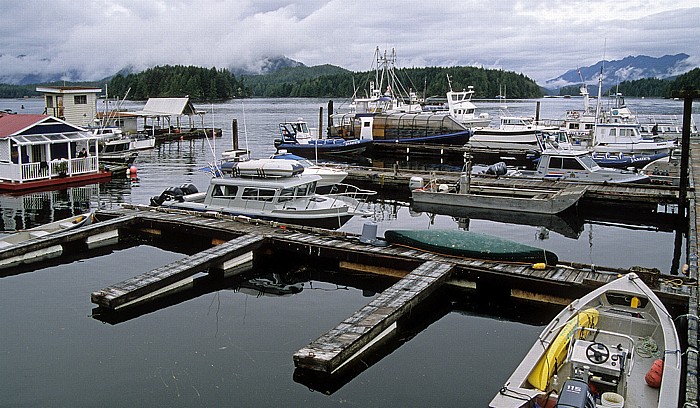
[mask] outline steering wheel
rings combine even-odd
[[[601,364],[606,362],[610,356],[610,352],[607,346],[601,343],[591,343],[586,349],[586,356],[591,363],[597,364]]]

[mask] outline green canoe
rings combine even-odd
[[[385,235],[385,240],[390,243],[421,249],[437,253],[460,256],[469,258],[513,262],[538,263],[544,263],[548,265],[555,265],[558,261],[557,255],[546,250],[493,236],[460,230],[386,230]]]

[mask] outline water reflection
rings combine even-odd
[[[36,192],[18,196],[8,195],[0,195],[0,206],[2,213],[0,220],[0,231],[11,232],[30,228],[84,213],[90,210],[92,197],[99,196],[100,184],[92,184],[84,186],[67,188],[63,190]]]

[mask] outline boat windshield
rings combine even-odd
[[[579,159],[584,165],[586,167],[589,169],[595,169],[599,167],[598,165],[593,159],[590,155],[581,155],[583,156],[579,156]]]

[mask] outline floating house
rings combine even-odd
[[[82,156],[80,152],[84,147],[88,151],[100,151],[97,147],[99,136],[53,116],[30,114],[0,114],[0,191],[50,190],[68,184],[87,184],[111,179],[111,172],[101,169],[98,154]]]
[[[102,88],[91,88],[72,86],[57,86],[55,87],[37,87],[36,90],[44,94],[45,105],[44,114],[49,115],[75,125],[83,127],[91,127],[95,125],[94,121],[97,115],[97,101],[98,95],[102,92]]]

